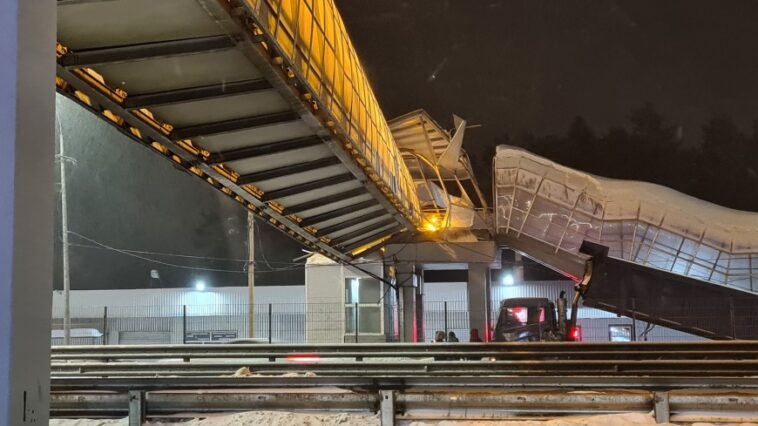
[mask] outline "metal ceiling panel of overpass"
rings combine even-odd
[[[420,214],[413,182],[372,93],[333,2],[284,1],[170,0],[58,0],[58,90],[141,142],[200,177],[306,245],[335,259],[347,260],[355,250],[406,229],[419,227]]]

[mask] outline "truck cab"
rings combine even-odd
[[[556,304],[545,298],[515,298],[501,300],[498,320],[495,327],[493,341],[498,342],[525,342],[548,341],[581,341],[581,328],[575,325],[575,320],[568,321],[567,316],[567,303],[563,291]]]

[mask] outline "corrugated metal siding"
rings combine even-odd
[[[619,318],[591,318],[579,319],[578,325],[582,327],[582,333],[583,341],[588,342],[606,342],[610,341],[609,334],[609,325],[628,325],[632,324],[632,320],[623,316]],[[655,326],[647,335],[647,341],[699,341],[708,340],[701,337],[692,335],[660,326]],[[643,332],[647,323],[638,320],[636,323],[637,341],[644,341]]]
[[[499,302],[504,299],[511,298],[546,298],[554,302],[560,297],[560,291],[566,291],[566,297],[570,303],[573,296],[573,282],[568,280],[560,280],[558,281],[531,281],[509,286],[497,285],[493,285],[492,290],[492,305],[493,315],[497,314],[499,307]],[[586,308],[580,305],[578,314],[578,318],[614,318],[615,315],[607,312],[591,308]]]

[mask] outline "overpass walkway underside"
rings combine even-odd
[[[57,89],[125,133],[218,189],[312,249],[340,261],[348,260],[361,249],[385,240],[404,230],[414,230],[421,224],[418,202],[412,181],[373,94],[333,2],[193,0],[58,0]]]
[[[758,214],[732,210],[684,195],[668,188],[646,183],[601,178],[562,166],[517,148],[500,146],[494,159],[495,223],[498,241],[566,274],[578,281],[582,279],[587,261],[593,254],[596,259],[589,283],[584,290],[584,304],[711,338],[758,338]],[[606,253],[586,253],[588,242],[608,249]]]

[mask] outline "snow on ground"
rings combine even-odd
[[[366,414],[315,414],[268,411],[255,411],[228,415],[215,415],[202,419],[195,419],[180,423],[148,423],[149,426],[380,426],[379,416]],[[564,417],[550,420],[468,421],[425,421],[403,422],[409,426],[656,426],[674,425],[671,423],[657,424],[652,414],[634,413],[577,417]],[[113,420],[91,420],[83,419],[69,420],[55,419],[50,421],[49,426],[128,426],[127,419]],[[756,423],[720,423],[720,425],[758,426]],[[693,423],[692,426],[717,426],[711,423]]]

